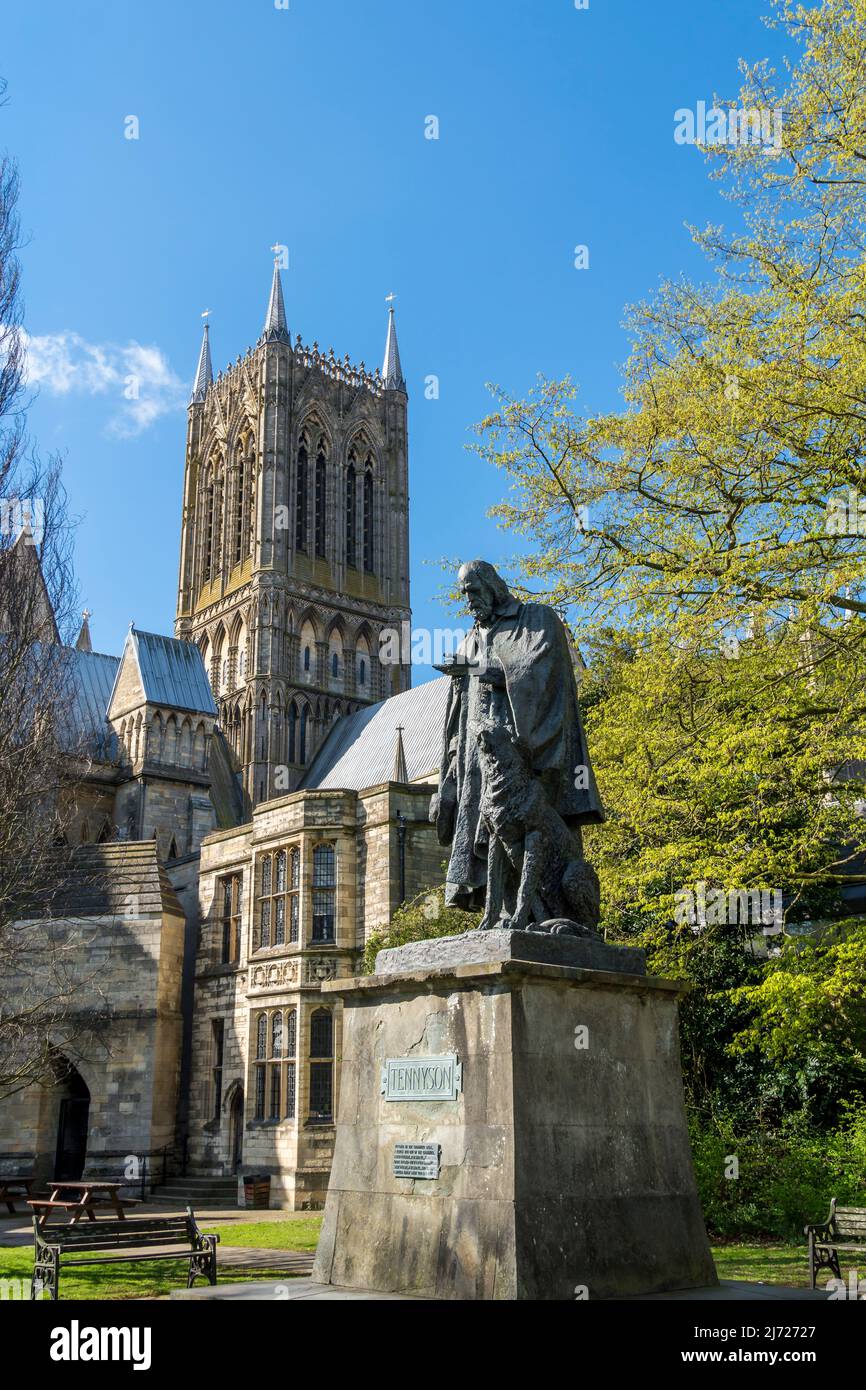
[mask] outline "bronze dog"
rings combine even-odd
[[[599,914],[599,886],[596,872],[579,853],[571,831],[550,801],[541,782],[529,770],[523,750],[513,732],[502,725],[485,725],[477,735],[483,778],[480,816],[488,837],[488,886],[487,909],[480,925],[482,929],[542,930],[585,936],[594,936]]]

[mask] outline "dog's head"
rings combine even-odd
[[[510,768],[523,764],[524,760],[522,749],[517,738],[509,728],[502,724],[487,723],[481,727],[477,735],[477,740],[482,759],[491,760],[501,768]]]

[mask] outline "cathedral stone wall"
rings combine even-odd
[[[399,811],[405,832],[404,886],[407,899],[441,879],[441,853],[427,815],[431,786],[386,783],[357,793],[349,790],[303,790],[256,808],[250,826],[211,835],[203,842],[200,874],[201,924],[196,970],[190,1098],[189,1153],[192,1168],[199,1173],[265,1172],[271,1175],[271,1205],[300,1209],[322,1206],[327,1188],[339,1091],[342,1030],[341,1005],[322,999],[322,982],[358,973],[366,937],[389,921],[401,898]],[[270,855],[295,850],[299,853],[297,940],[261,945],[263,865]],[[326,844],[334,849],[333,938],[321,944],[315,940],[315,850]],[[240,930],[235,961],[225,962],[224,884],[235,875],[241,884]],[[271,1115],[271,1080],[274,1066],[292,1067],[292,1114]],[[270,1059],[271,1026],[276,1013],[285,1031],[292,1013],[293,1052],[277,1064]],[[316,1110],[315,1076],[332,1066],[332,1102],[329,1119]],[[313,1034],[323,1006],[331,1014],[333,1039],[329,1057],[318,1056]],[[266,1056],[260,1058],[260,1021],[264,1016],[267,1029]],[[263,1116],[261,1101],[260,1069],[267,1081]],[[214,1078],[221,1038],[220,1081]]]
[[[138,1160],[158,1149],[174,1147],[181,1054],[181,986],[184,940],[183,910],[159,868],[154,844],[93,846],[86,854],[87,875],[71,887],[70,915],[54,918],[51,929],[73,978],[72,1009],[58,1043],[58,1081],[32,1087],[0,1103],[0,1145],[6,1166],[34,1172],[39,1179],[52,1178],[57,1163],[60,1113],[65,1093],[62,1073],[70,1063],[89,1094],[86,1147],[80,1158],[90,1176],[108,1171],[113,1177],[126,1168],[125,1158]],[[88,910],[101,905],[111,911]]]

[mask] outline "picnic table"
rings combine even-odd
[[[10,1213],[14,1214],[16,1211],[15,1200],[21,1200],[27,1201],[30,1197],[36,1180],[31,1176],[15,1175],[13,1176],[0,1176],[0,1203],[4,1203]]]
[[[121,1220],[125,1219],[124,1207],[134,1204],[134,1199],[121,1200],[119,1193],[124,1183],[99,1179],[87,1179],[79,1181],[55,1180],[51,1184],[51,1191],[48,1200],[29,1200],[29,1204],[38,1220],[39,1226],[43,1227],[52,1211],[58,1209],[69,1213],[71,1226],[77,1224],[86,1213],[89,1221],[96,1221],[94,1206],[109,1205],[114,1215]]]

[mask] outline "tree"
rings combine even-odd
[[[611,823],[588,836],[599,863],[609,922],[616,928],[636,918],[670,919],[678,887],[704,880],[719,886],[785,888],[788,917],[833,907],[842,881],[863,880],[864,643],[866,532],[866,271],[866,48],[863,0],[825,0],[813,9],[780,0],[775,16],[801,50],[784,91],[766,63],[745,69],[742,95],[726,106],[783,113],[777,148],[744,143],[706,149],[734,204],[739,231],[710,227],[694,234],[716,272],[712,284],[669,283],[629,314],[632,349],[624,374],[625,409],[596,416],[578,415],[571,381],[541,381],[522,401],[498,392],[498,408],[479,425],[479,451],[506,474],[512,490],[495,514],[529,546],[522,563],[524,581],[577,621],[590,658],[587,731]]]
[[[72,1003],[82,984],[81,959],[82,931],[69,922],[62,931],[51,926],[70,867],[70,852],[63,844],[65,827],[74,806],[76,735],[69,713],[74,696],[70,652],[62,644],[76,599],[71,564],[71,532],[58,459],[42,464],[27,438],[17,205],[18,177],[13,161],[0,159],[0,1096],[52,1075],[55,1050],[67,1046],[81,1025]]]

